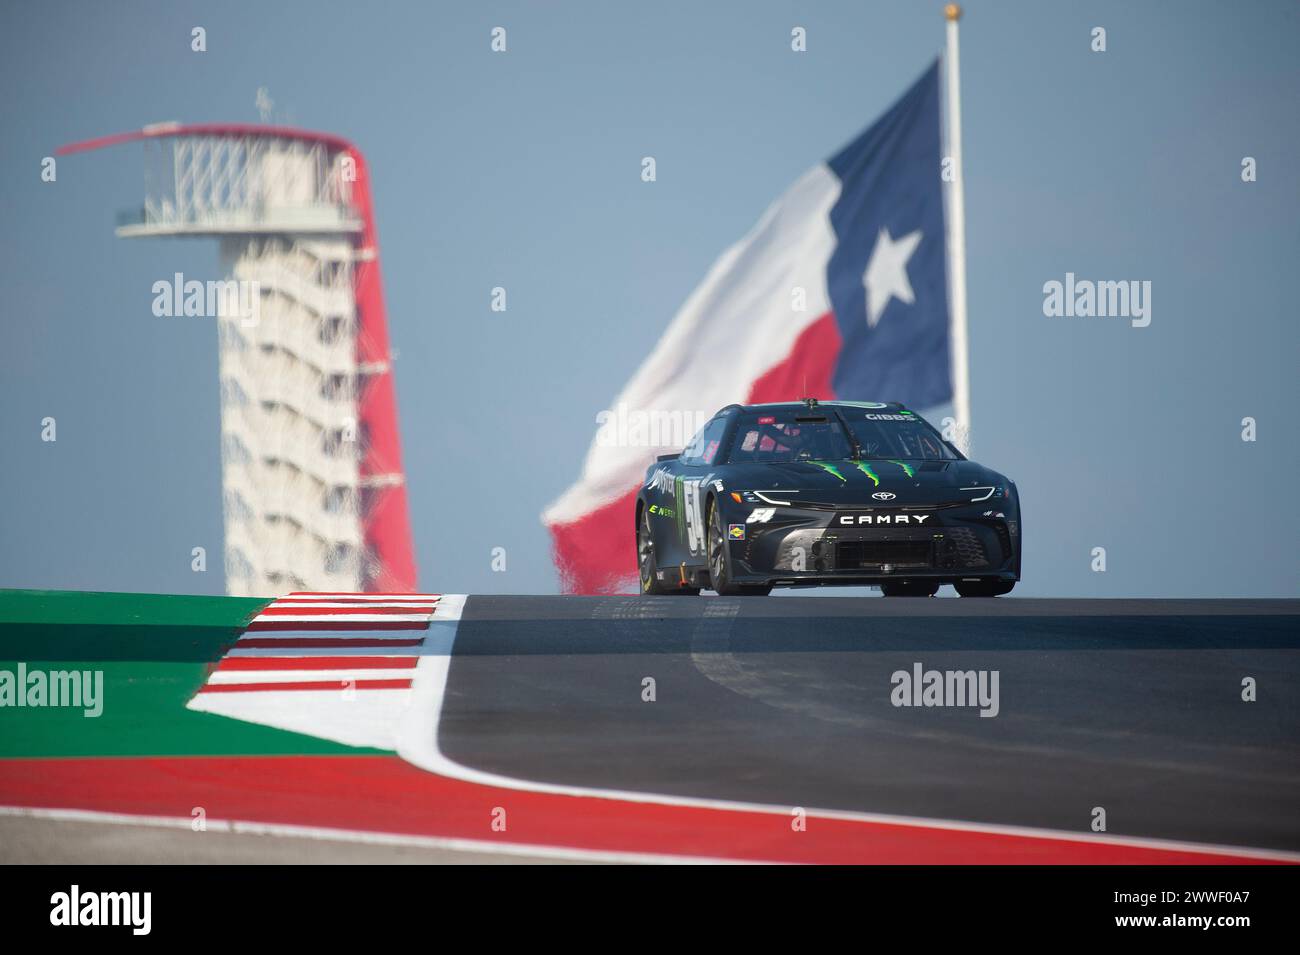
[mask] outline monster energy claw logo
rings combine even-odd
[[[828,462],[816,461],[809,461],[809,463],[822,469],[833,475],[843,482],[847,480],[834,464]]]

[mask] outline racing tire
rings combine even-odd
[[[709,503],[708,532],[708,552],[710,579],[716,593],[723,596],[767,596],[773,588],[765,585],[746,585],[736,584],[731,581],[730,554],[727,539],[715,501],[711,498]]]
[[[984,598],[1001,596],[1010,593],[1015,585],[1015,581],[1006,581],[994,580],[992,581],[964,582],[957,582],[954,586],[959,596],[975,598],[980,597]]]
[[[643,508],[637,529],[637,550],[640,591],[644,595],[698,596],[699,592],[698,588],[667,585],[659,579],[659,570],[655,553],[648,509]]]
[[[884,597],[933,597],[941,585],[937,582],[917,581],[903,582],[897,582],[881,583],[880,588]]]

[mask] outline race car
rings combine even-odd
[[[648,594],[697,594],[704,588],[725,595],[767,595],[772,588],[836,585],[877,586],[885,596],[934,596],[941,585],[951,584],[962,597],[993,597],[1009,593],[1021,576],[1021,530],[1018,491],[1011,480],[970,460],[919,415],[896,402],[820,402],[810,398],[797,403],[731,405],[719,411],[679,454],[662,454],[648,470],[635,507],[637,557],[641,592]]]

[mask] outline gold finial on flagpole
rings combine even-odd
[[[960,19],[963,11],[960,5],[955,3],[950,3],[945,6],[944,11],[945,18],[950,21],[956,21]]]

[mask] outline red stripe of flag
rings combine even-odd
[[[409,689],[413,683],[410,679],[378,679],[349,681],[343,680],[322,681],[304,681],[273,683],[235,684],[208,684],[200,689],[199,693],[230,692],[253,692],[278,690],[285,691],[308,690],[324,690],[341,691],[345,689]]]
[[[409,656],[396,657],[380,656],[312,656],[308,657],[228,657],[221,660],[216,669],[220,671],[326,670],[341,669],[410,669],[416,665],[419,657]]]

